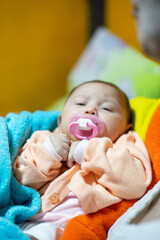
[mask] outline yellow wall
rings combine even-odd
[[[11,0],[0,0],[0,91],[0,116],[12,111],[17,112],[24,110],[33,111],[37,109],[44,109],[48,106],[55,100],[64,95],[66,88],[66,78],[73,65],[78,58],[87,43],[88,37],[88,0]],[[134,23],[130,13],[131,9],[130,0],[105,0],[105,22],[109,29],[121,37],[130,44],[139,48],[136,38]]]
[[[13,0],[1,0],[0,3],[0,91],[0,116],[12,111],[17,112],[24,110],[33,111],[37,109],[44,109],[56,99],[65,93],[66,83],[66,76],[84,48],[88,39],[88,1],[84,0]]]

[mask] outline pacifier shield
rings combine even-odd
[[[97,136],[102,131],[104,126],[103,122],[98,116],[92,115],[77,115],[72,118],[69,125],[69,129],[72,134],[73,135],[78,139],[88,139],[88,140]]]

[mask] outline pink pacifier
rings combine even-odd
[[[104,125],[103,121],[98,116],[94,115],[81,115],[79,114],[75,116],[71,119],[69,126],[69,129],[72,134],[73,135],[78,139],[88,139],[88,140],[95,137],[102,132]]]

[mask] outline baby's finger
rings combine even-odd
[[[62,161],[66,161],[68,157],[68,151],[67,151],[64,149],[63,149],[60,154],[61,158],[62,156]]]
[[[63,143],[63,147],[68,153],[70,149],[70,148],[69,144],[65,143]]]
[[[69,144],[70,142],[70,141],[67,135],[65,134],[60,134],[61,140],[64,142]]]
[[[66,162],[68,167],[71,168],[73,166],[74,158],[73,160],[73,155],[72,151],[70,151],[68,157],[67,161]]]

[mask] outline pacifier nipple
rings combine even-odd
[[[77,123],[79,123],[79,129],[84,130],[90,130],[91,128],[92,127],[88,126],[92,124],[92,121],[89,119],[88,119],[81,118],[77,120]]]
[[[87,115],[86,117],[85,115],[79,116],[80,115],[73,117],[70,122],[69,127],[70,132],[78,139],[88,139],[88,140],[97,136],[102,130],[104,125],[103,123],[98,116]]]

